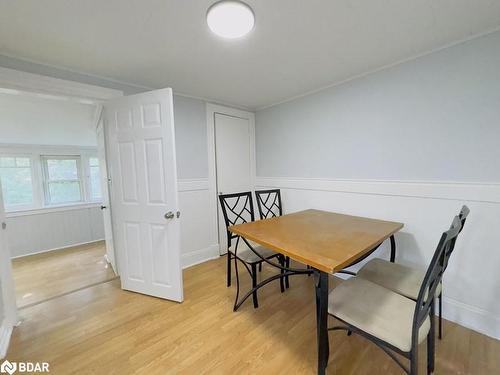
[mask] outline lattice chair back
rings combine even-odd
[[[251,192],[240,192],[242,193],[224,194],[219,195],[219,199],[224,217],[227,232],[228,250],[231,246],[232,239],[237,239],[238,235],[231,233],[227,228],[233,225],[254,221],[255,219],[254,210]]]
[[[469,208],[465,205],[464,205],[461,210],[458,216],[458,218],[460,221],[461,225],[459,233],[463,230],[467,217],[470,212]],[[447,249],[444,256],[444,269],[446,270],[450,258],[452,254],[455,247],[456,239],[458,237],[455,237],[450,245]]]
[[[446,255],[448,252],[452,251],[455,244],[455,241],[462,227],[461,219],[456,215],[449,230],[443,233],[426,273],[417,298],[413,323],[413,335],[418,335],[418,329],[422,324],[428,315],[432,304],[434,303],[434,298],[437,288],[441,281],[445,269]],[[413,341],[418,338],[413,337]]]
[[[264,219],[269,218],[280,216],[283,214],[281,196],[280,189],[273,189],[269,190],[261,190],[255,191],[255,194],[259,212],[260,219]]]

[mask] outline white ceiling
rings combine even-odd
[[[26,0],[20,1],[0,0],[0,53],[46,64],[153,88],[171,87],[178,92],[253,108],[263,107],[379,68],[500,27],[500,0],[247,0],[257,16],[255,30],[244,39],[233,41],[222,40],[209,32],[205,19],[206,9],[216,0]]]

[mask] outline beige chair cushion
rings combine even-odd
[[[379,258],[375,258],[366,263],[357,273],[357,277],[368,280],[409,298],[416,300],[425,276],[425,271],[395,263],[390,262]],[[442,289],[441,282],[436,289],[436,296],[440,296]]]
[[[356,277],[343,282],[332,291],[329,296],[328,313],[355,327],[388,343],[405,352],[409,352],[411,348],[412,326],[415,307],[415,302],[369,281]],[[430,328],[430,320],[428,316],[419,329],[418,344],[426,338]]]
[[[263,260],[259,257],[243,243],[240,243],[237,250],[236,254],[238,258],[248,263],[252,263],[257,262]],[[253,246],[255,250],[265,258],[267,258],[276,254],[275,252],[269,249],[265,248],[261,246]],[[234,254],[234,249],[229,249],[230,252]]]

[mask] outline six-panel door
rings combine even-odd
[[[172,89],[164,89],[121,98],[111,101],[105,105],[109,164],[111,177],[111,199],[115,246],[121,273],[122,288],[158,297],[179,301],[183,300],[179,236],[179,220],[175,214],[178,208]],[[173,218],[166,213],[174,213]]]

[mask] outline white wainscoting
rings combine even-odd
[[[210,195],[208,179],[183,179],[178,181],[179,203],[181,214],[181,257],[183,269],[187,267],[212,259],[219,257],[219,250],[217,234],[213,232],[213,216],[210,204]]]
[[[17,257],[76,245],[104,239],[103,221],[101,211],[98,205],[88,206],[59,208],[52,211],[42,210],[38,211],[34,210],[26,213],[11,213],[7,219],[10,246],[12,257]],[[217,234],[213,232],[213,216],[210,209],[208,179],[183,179],[178,181],[179,205],[181,213],[181,240],[182,266],[186,267],[219,257]]]
[[[463,204],[467,204],[471,210],[467,223],[458,241],[444,278],[444,287],[443,314],[445,318],[500,340],[500,301],[497,294],[500,289],[500,275],[498,271],[500,263],[500,252],[498,248],[500,241],[500,184],[476,183],[372,181],[308,179],[306,178],[257,178],[257,187],[262,188],[282,188],[284,212],[292,212],[308,208],[314,208],[402,222],[406,226],[396,235],[397,249],[397,262],[423,267],[428,264],[442,232],[448,228],[454,215],[458,213]],[[389,245],[385,244],[371,256],[389,257]]]
[[[48,209],[34,210],[28,212],[7,214],[8,239],[12,257],[18,257],[51,250],[64,248],[104,239],[103,217],[99,205],[84,205],[79,206],[59,208],[52,210]]]

